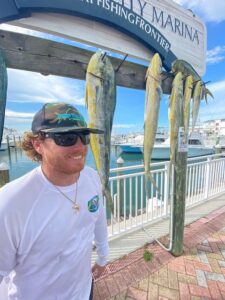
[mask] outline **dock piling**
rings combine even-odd
[[[0,187],[1,187],[7,183],[9,182],[9,167],[7,163],[3,162],[1,163],[0,164]]]

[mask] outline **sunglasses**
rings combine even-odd
[[[47,133],[43,136],[45,136],[45,138],[52,138],[54,141],[56,145],[66,147],[75,145],[77,142],[79,137],[84,146],[85,145],[88,145],[90,142],[90,137],[89,133]]]

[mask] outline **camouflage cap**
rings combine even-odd
[[[81,114],[76,108],[69,104],[63,103],[46,103],[41,109],[41,110],[36,113],[33,119],[32,126],[32,131],[35,135],[39,132],[51,132],[55,133],[66,132],[83,132],[83,131],[91,133],[103,133],[103,131],[95,128],[88,128],[86,122]]]

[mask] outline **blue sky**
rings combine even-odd
[[[85,85],[85,81],[71,79],[55,76],[43,76],[37,73],[8,69],[8,77],[9,81],[8,86],[6,111],[5,122],[5,127],[18,129],[19,133],[30,129],[32,117],[36,111],[40,109],[44,102],[54,102],[61,101],[73,103],[84,115],[87,120],[87,115],[84,101]],[[212,91],[215,99],[209,99],[208,106],[202,100],[199,116],[199,123],[208,120],[225,118],[225,18],[225,0],[176,0],[176,2],[185,7],[190,9],[205,22],[207,29],[207,61],[206,72],[202,79],[206,82],[210,81],[207,87]],[[126,133],[143,131],[145,91],[117,87],[117,103],[114,117],[113,134]],[[161,102],[159,123],[158,127],[168,127],[168,96],[164,96]],[[2,24],[0,28],[8,29],[20,32],[37,35],[39,34],[30,31]]]

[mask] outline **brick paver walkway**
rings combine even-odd
[[[155,299],[179,299],[183,300],[208,299],[225,299],[225,206],[207,216],[185,227],[184,236],[184,251],[183,255],[179,257],[175,257],[163,249],[156,243],[149,244],[145,247],[154,255],[152,261],[146,263],[143,258],[144,248],[138,250],[121,259],[109,264],[104,274],[99,278],[95,280],[94,291],[94,300],[114,299],[119,300],[125,299],[129,300],[134,299],[140,300]]]

